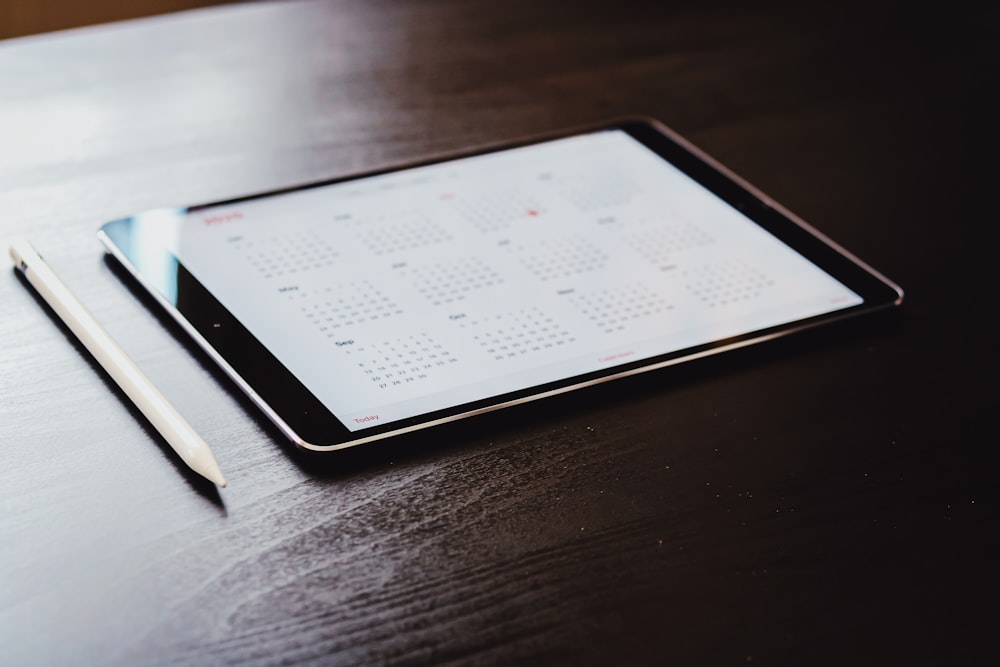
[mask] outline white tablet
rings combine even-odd
[[[105,224],[98,234],[107,248],[282,431],[300,447],[326,452],[377,440],[751,344],[808,327],[897,305],[903,300],[898,287],[656,121],[630,120],[402,167],[211,204],[145,212]]]

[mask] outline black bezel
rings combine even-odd
[[[205,208],[238,203],[417,167],[590,132],[621,129],[648,147],[861,296],[864,303],[840,311],[609,368],[410,418],[395,421],[358,431],[350,431],[164,247],[148,247],[137,232],[138,216],[107,222],[101,229],[101,238],[112,254],[197,338],[247,392],[296,444],[312,449],[337,449],[501,406],[708,354],[817,324],[899,304],[903,296],[901,290],[662,125],[648,119],[631,119],[507,143],[404,165],[175,210],[179,217]],[[147,270],[141,258],[157,253],[157,271]]]

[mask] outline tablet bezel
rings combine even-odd
[[[399,166],[221,201],[158,212],[162,215],[184,217],[201,209],[262,199],[301,190],[315,188],[576,135],[618,129],[642,143],[862,297],[860,305],[637,361],[633,361],[597,371],[351,432],[320,400],[227,310],[166,248],[143,236],[139,222],[149,212],[105,223],[97,234],[107,249],[194,339],[272,421],[299,447],[317,451],[332,451],[420,429],[638,373],[645,372],[770,339],[824,323],[899,305],[904,295],[898,286],[656,120],[631,118],[486,147]]]

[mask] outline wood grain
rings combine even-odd
[[[787,3],[509,3],[346,1],[247,4],[0,43],[0,241],[24,234],[212,446],[231,485],[220,493],[190,473],[12,270],[0,281],[0,665],[337,664],[977,664],[992,655],[997,525],[993,409],[997,353],[985,311],[992,307],[992,207],[997,15],[985,6],[953,7],[945,15],[885,1],[816,8]],[[105,260],[94,233],[101,222],[147,208],[204,202],[324,178],[624,115],[657,116],[901,284],[909,296],[900,312],[559,398],[335,457],[311,458],[292,451],[198,350]]]

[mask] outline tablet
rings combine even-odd
[[[145,212],[102,225],[98,235],[106,247],[288,438],[302,448],[330,452],[741,347],[805,328],[901,304],[901,289],[654,119],[615,122],[399,167],[216,203]]]

